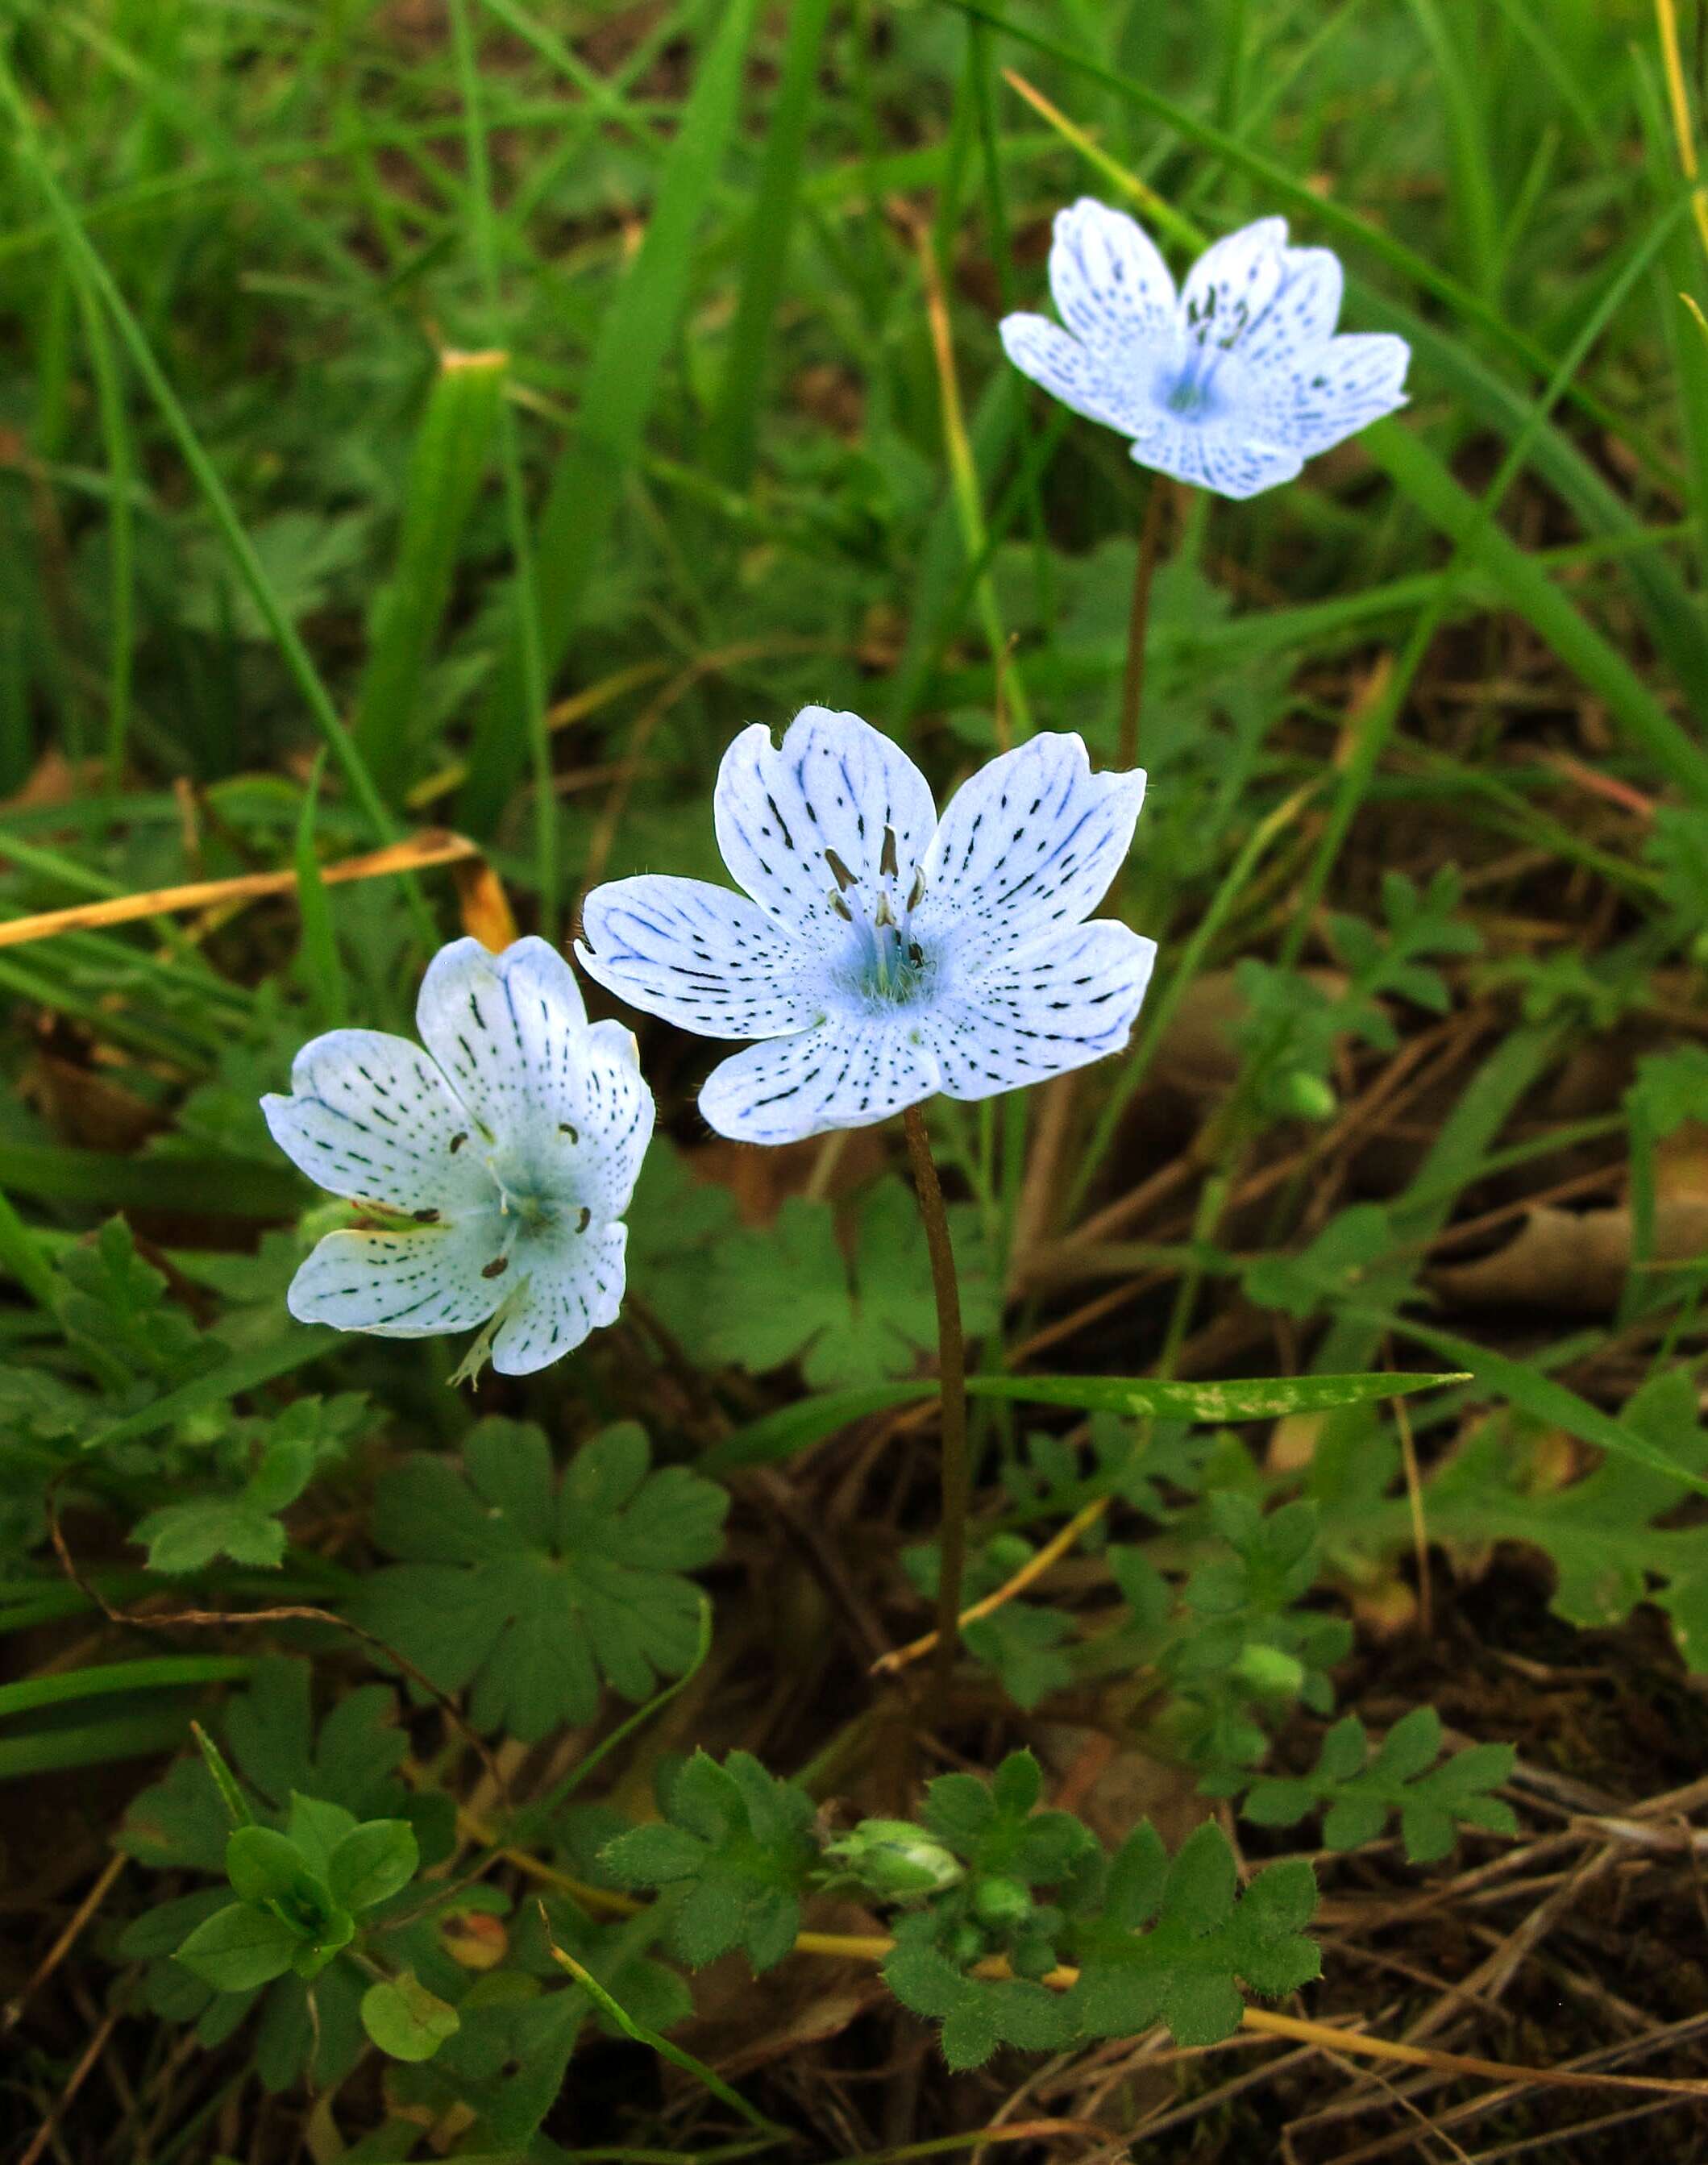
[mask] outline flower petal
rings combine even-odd
[[[1186,279],[1180,295],[1180,311],[1187,336],[1196,343],[1226,348],[1239,346],[1247,331],[1267,314],[1286,279],[1287,225],[1284,218],[1261,219],[1218,240],[1203,253]]]
[[[745,729],[725,751],[715,788],[714,815],[719,846],[733,876],[763,909],[796,934],[805,933],[825,948],[841,945],[844,921],[832,903],[849,878],[875,892],[886,881],[905,892],[936,827],[936,809],[930,787],[910,758],[892,740],[851,713],[809,706],[796,717],[777,748],[762,724]]]
[[[500,1251],[506,1228],[495,1209],[444,1223],[387,1233],[342,1230],[324,1236],[298,1272],[287,1293],[288,1309],[298,1320],[393,1337],[419,1337],[467,1328],[484,1322],[497,1308],[504,1291],[501,1278],[482,1274]]]
[[[1101,920],[1075,929],[1046,947],[1036,947],[994,965],[940,1004],[930,1017],[927,1032],[941,1065],[943,1091],[955,1098],[978,1099],[1035,1082],[1103,1057],[1125,1046],[1147,990],[1156,952],[1156,944],[1118,922]]]
[[[799,1035],[752,1046],[717,1066],[699,1093],[700,1110],[716,1132],[735,1140],[776,1146],[831,1130],[872,1125],[932,1094],[938,1087],[937,1065],[922,1039],[923,1012],[899,1015],[838,1018]]]
[[[471,1119],[432,1060],[409,1040],[377,1031],[341,1029],[314,1039],[299,1051],[293,1065],[291,1096],[264,1096],[261,1105],[275,1141],[313,1181],[334,1193],[402,1210],[467,1209],[477,1202],[488,1185],[475,1151],[460,1156]]]
[[[426,972],[418,1001],[417,1020],[422,1039],[436,1057],[487,1139],[535,1145],[557,1125],[559,1101],[575,1072],[586,1027],[585,1008],[572,972],[565,959],[543,940],[530,936],[495,955],[470,937],[442,948]]]
[[[1281,277],[1266,308],[1248,326],[1239,345],[1241,357],[1248,365],[1280,366],[1310,353],[1333,336],[1343,297],[1344,277],[1340,261],[1330,250],[1284,248],[1280,254]]]
[[[912,921],[920,940],[948,941],[958,973],[977,972],[990,957],[1079,924],[1102,898],[1128,851],[1144,793],[1144,773],[1093,774],[1083,740],[1073,734],[1042,734],[990,761],[962,785],[946,809],[926,867],[927,889]]]
[[[632,1193],[653,1131],[656,1109],[652,1094],[640,1073],[634,1038],[619,1023],[605,1021],[582,1034],[577,1057],[556,1099],[559,1119],[556,1144],[569,1147],[565,1185],[577,1203],[588,1208],[596,1225],[619,1218]]]
[[[531,1374],[556,1361],[581,1344],[594,1330],[616,1320],[625,1288],[627,1229],[620,1224],[602,1226],[579,1235],[562,1225],[528,1243],[528,1281],[493,1337],[492,1363],[498,1372],[516,1377]]]
[[[1130,436],[1144,426],[1153,410],[1153,403],[1141,390],[1140,379],[1131,371],[1120,372],[1097,353],[1043,316],[1016,313],[1002,319],[999,332],[1009,359],[1021,371],[1072,410]]]
[[[1303,449],[1267,440],[1280,435],[1283,424],[1275,416],[1274,402],[1267,401],[1257,414],[1238,413],[1221,424],[1206,425],[1163,419],[1147,428],[1131,445],[1131,456],[1137,462],[1234,500],[1243,500],[1296,477],[1303,468]]]
[[[1282,383],[1267,395],[1265,433],[1307,457],[1324,450],[1405,403],[1405,379],[1410,358],[1407,341],[1392,334],[1346,334],[1336,336],[1297,362]]]
[[[1098,353],[1131,359],[1139,348],[1172,344],[1177,300],[1173,280],[1156,245],[1130,215],[1090,198],[1082,198],[1056,215],[1048,270],[1053,299],[1066,326]]]
[[[586,898],[577,956],[590,976],[631,1004],[699,1035],[727,1039],[768,1037],[810,1027],[822,1010],[810,984],[810,960],[749,897],[692,878],[644,874],[600,885]]]

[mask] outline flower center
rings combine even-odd
[[[880,862],[880,880],[874,893],[855,877],[832,849],[824,854],[836,884],[830,898],[834,910],[851,927],[847,975],[853,989],[870,1002],[888,1006],[905,1005],[922,996],[933,973],[930,958],[914,935],[910,919],[924,893],[924,874],[915,871],[904,899],[901,898],[894,831],[887,827]]]

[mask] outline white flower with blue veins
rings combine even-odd
[[[294,1060],[290,1096],[266,1096],[261,1104],[274,1140],[318,1185],[400,1222],[328,1234],[295,1275],[287,1300],[298,1320],[393,1337],[419,1337],[490,1324],[490,1357],[499,1372],[525,1376],[549,1365],[616,1319],[624,1290],[626,1228],[620,1221],[652,1132],[655,1109],[629,1033],[613,1021],[591,1025],[568,963],[541,939],[526,937],[495,956],[472,938],[448,945],[429,967],[418,998],[417,1026],[426,1049],[384,1032],[341,1028],[312,1040]]]
[[[999,326],[1004,349],[1017,368],[1075,411],[1129,436],[1135,461],[1231,498],[1244,498],[1298,476],[1305,461],[1403,405],[1410,346],[1391,334],[1336,334],[1344,275],[1331,250],[1289,246],[1285,219],[1266,218],[1215,243],[1200,256],[1179,292],[1157,246],[1131,217],[1083,198],[1057,215],[1048,271],[1052,295],[1065,328],[1035,313],[1010,314]]]
[[[1145,993],[1156,947],[1120,922],[1085,922],[1126,856],[1144,792],[1143,773],[1094,774],[1079,736],[1042,734],[990,761],[960,788],[940,822],[927,780],[898,746],[856,715],[809,707],[790,725],[779,748],[762,724],[745,729],[725,751],[714,792],[714,826],[724,860],[745,894],[691,878],[647,874],[600,885],[587,897],[578,957],[588,973],[630,1003],[702,1035],[762,1040],[714,1068],[698,1099],[709,1125],[727,1137],[771,1145],[876,1122],[937,1093],[978,1100],[1083,1066],[1124,1046]]]

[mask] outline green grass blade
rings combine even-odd
[[[535,547],[543,667],[549,677],[567,651],[583,593],[616,514],[625,481],[638,458],[644,428],[685,305],[702,214],[739,116],[745,57],[756,11],[756,0],[734,0],[720,15],[665,161],[644,240],[601,323],[571,442],[558,464],[537,529]],[[490,834],[519,776],[525,753],[528,688],[525,667],[514,654],[509,656],[480,715],[459,814],[461,824],[476,835]]]
[[[1674,719],[1612,644],[1579,613],[1563,592],[1516,543],[1486,517],[1483,503],[1463,488],[1442,461],[1413,432],[1386,422],[1368,430],[1363,440],[1368,452],[1430,521],[1489,575],[1506,600],[1573,672],[1601,697],[1630,740],[1694,801],[1708,803],[1708,751]]]
[[[349,1019],[346,982],[337,946],[329,891],[322,877],[315,842],[315,818],[325,756],[324,751],[318,756],[305,792],[295,843],[295,864],[298,877],[297,898],[301,926],[300,970],[313,998],[322,1030],[343,1027]]]
[[[98,294],[198,486],[242,583],[251,597],[377,840],[391,840],[394,831],[372,779],[300,635],[284,611],[224,486],[142,329],[44,155],[38,132],[8,64],[0,66],[0,99],[13,122],[17,149],[50,210],[67,258]]]
[[[707,462],[730,486],[744,490],[751,482],[756,458],[760,419],[768,389],[767,357],[788,258],[788,241],[799,200],[804,151],[817,87],[820,55],[833,0],[799,0],[790,13],[787,44],[749,222],[739,298],[726,349],[723,377],[708,435]]]
[[[240,1657],[212,1655],[163,1657],[93,1665],[22,1679],[0,1686],[0,1720],[46,1706],[110,1694],[130,1694],[154,1689],[177,1688],[245,1679],[254,1671],[254,1660]]]
[[[423,681],[451,594],[457,550],[485,476],[509,357],[501,352],[442,352],[411,458],[403,523],[394,567],[373,608],[368,656],[356,704],[352,735],[387,803],[399,803],[414,777],[412,759]]]

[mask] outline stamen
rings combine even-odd
[[[827,848],[824,852],[825,858],[836,881],[839,891],[844,893],[856,883],[856,877],[833,848]]]
[[[893,826],[886,825],[881,854],[879,871],[882,876],[894,877],[899,875],[899,862],[896,840]]]
[[[501,1276],[509,1267],[509,1256],[503,1252],[482,1268],[481,1275],[483,1278],[493,1279]]]
[[[856,921],[851,910],[844,900],[841,893],[831,893],[828,898],[833,909],[846,921],[851,924]]]

